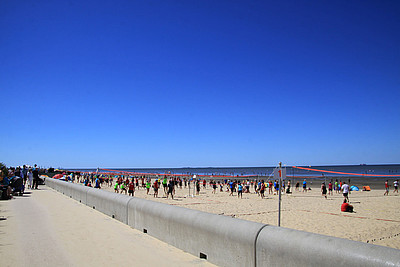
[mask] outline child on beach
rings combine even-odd
[[[307,192],[307,184],[306,179],[304,179],[303,184],[303,192]]]
[[[398,180],[395,180],[393,183],[394,189],[393,193],[397,192],[398,194],[398,187],[399,183]]]

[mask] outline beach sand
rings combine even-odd
[[[380,189],[368,191],[351,192],[349,196],[350,204],[354,206],[354,213],[345,213],[340,210],[343,199],[342,194],[327,195],[327,199],[321,196],[320,184],[314,183],[312,190],[304,193],[293,190],[292,194],[283,194],[281,205],[282,209],[281,220],[281,226],[294,229],[368,243],[400,249],[400,193],[392,193],[392,187],[388,196],[383,196],[384,190]],[[135,191],[135,196],[146,199],[202,211],[273,225],[278,225],[278,195],[268,195],[267,189],[266,198],[262,199],[254,192],[254,188],[250,188],[252,193],[244,193],[242,199],[238,199],[237,194],[231,197],[224,186],[224,192],[220,192],[218,187],[216,194],[212,194],[212,188],[208,184],[206,189],[201,186],[200,195],[192,197],[193,191],[186,188],[181,189],[177,188],[174,199],[166,199],[161,186],[158,199],[153,197],[153,189],[149,189],[151,194],[147,195],[144,188]],[[103,185],[103,190],[114,192],[113,188]]]

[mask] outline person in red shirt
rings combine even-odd
[[[134,196],[135,187],[133,182],[132,180],[129,184],[128,190],[129,196]]]
[[[353,206],[348,204],[346,199],[344,199],[344,201],[342,205],[341,206],[341,211],[344,212],[353,212]]]
[[[386,180],[385,185],[385,191],[384,195],[388,195],[389,191],[389,185],[388,180]]]
[[[158,180],[156,179],[153,185],[154,193],[154,197],[158,197],[158,191],[159,187]]]

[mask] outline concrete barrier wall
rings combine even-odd
[[[196,256],[205,258],[212,263],[222,266],[362,266],[400,266],[400,250],[337,238],[252,222],[188,209],[113,193],[53,179],[46,179],[46,184],[56,190],[137,229],[190,253]]]
[[[262,224],[204,212],[169,205],[136,198],[129,203],[128,211],[129,217],[129,225],[134,228],[145,232],[154,237],[199,257],[205,257],[211,262],[221,266],[255,266],[255,240],[258,233],[264,225]]]
[[[87,203],[87,192],[92,188],[85,186],[83,186],[78,184],[68,183],[70,187],[70,192],[69,196],[78,201],[86,205]]]
[[[400,250],[379,246],[333,237],[316,234],[285,228],[274,226],[266,226],[261,231],[256,242],[256,250],[257,266],[330,266],[334,267],[341,266],[400,266]]]
[[[86,205],[106,214],[107,215],[120,221],[128,225],[128,202],[134,198],[128,196],[114,193],[94,188],[90,188],[87,192],[86,201],[87,201]]]

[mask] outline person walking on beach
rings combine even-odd
[[[121,192],[120,192],[122,195],[122,192],[126,192],[124,193],[127,194],[126,185],[124,181],[121,183]]]
[[[386,194],[387,196],[389,192],[389,188],[390,186],[387,179],[385,182],[385,190],[384,197]]]
[[[171,197],[173,200],[173,196],[174,186],[173,181],[171,180],[168,185],[167,198],[168,200],[168,197],[171,193]]]
[[[393,183],[394,189],[393,193],[397,192],[398,194],[398,188],[399,184],[398,180],[395,180]]]
[[[158,180],[156,179],[153,185],[154,193],[153,197],[154,196],[156,199],[158,196],[158,191],[159,187]]]
[[[328,191],[329,189],[328,194],[329,195],[333,195],[333,190],[332,192],[333,187],[332,189],[333,184],[332,186],[332,180],[331,180],[328,185]]]
[[[268,182],[268,186],[269,194],[273,194],[273,184],[271,180]]]
[[[148,178],[146,182],[146,186],[147,196],[149,194],[150,186],[151,188],[151,183],[149,179]]]
[[[114,191],[115,193],[119,193],[119,185],[117,180],[114,186]],[[86,181],[88,181],[87,179]]]
[[[306,179],[304,179],[303,184],[303,192],[307,192],[307,184]]]
[[[213,192],[211,193],[215,194],[216,192],[217,186],[216,181],[214,181],[212,182]]]
[[[199,195],[200,191],[200,179],[196,181],[196,195]]]
[[[346,184],[346,182],[343,182],[343,186],[342,184],[341,189],[343,193],[344,199],[347,199],[348,202],[349,200],[348,196],[349,192],[349,186],[350,185]]]
[[[337,194],[338,192],[338,195],[340,190],[338,181],[336,178],[335,185],[335,190]]]
[[[133,179],[132,180],[129,184],[128,191],[129,196],[134,196],[135,187]]]
[[[233,196],[234,188],[234,183],[235,182],[231,181],[229,183],[230,192],[229,196]]]
[[[167,194],[168,189],[167,186],[168,188],[167,184],[168,186],[167,180],[167,176],[165,175],[162,182],[164,191],[164,194]]]
[[[265,185],[264,180],[261,180],[260,195],[262,199],[266,196],[264,194],[265,190]]]
[[[96,188],[100,189],[100,179],[97,177],[95,181],[95,185],[94,188]]]
[[[242,193],[243,187],[240,181],[238,184],[238,199],[239,197],[242,198]]]
[[[321,187],[322,196],[326,197],[324,198],[327,199],[326,193],[327,195],[327,191],[326,186],[324,181],[321,186]]]

